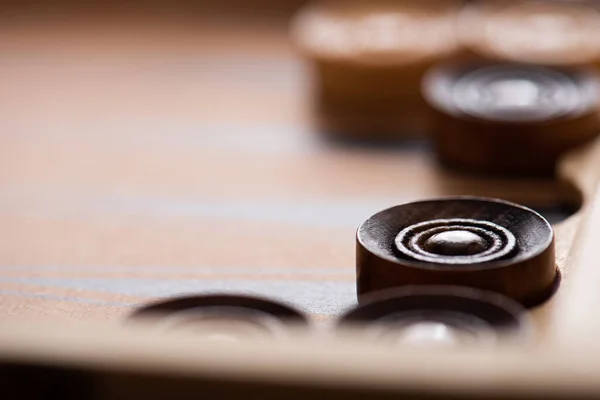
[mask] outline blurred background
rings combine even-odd
[[[438,167],[429,142],[425,137],[402,138],[383,144],[329,137],[315,118],[315,72],[309,56],[299,53],[290,39],[290,19],[304,5],[304,1],[98,1],[17,1],[0,3],[0,281],[1,307],[5,312],[32,317],[51,315],[78,320],[119,318],[134,307],[158,297],[209,290],[257,293],[289,301],[323,320],[355,304],[354,237],[356,227],[371,214],[390,206],[427,197],[468,194],[504,198],[548,210],[547,216],[559,220],[574,210],[574,204],[565,204],[561,186],[551,178],[512,178],[465,175]]]

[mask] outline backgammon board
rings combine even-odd
[[[597,306],[600,275],[597,269],[600,217],[597,188],[600,171],[600,148],[596,140],[562,154],[554,176],[511,176],[468,173],[438,163],[432,141],[422,136],[402,138],[382,145],[326,133],[314,113],[315,72],[290,41],[289,22],[298,4],[258,2],[256,14],[248,3],[227,2],[222,5],[200,5],[129,7],[118,5],[7,6],[0,19],[0,379],[8,398],[83,398],[88,399],[153,398],[395,398],[428,399],[587,398],[600,395]],[[552,297],[526,311],[531,329],[513,342],[491,346],[428,347],[394,346],[365,338],[353,329],[335,329],[339,317],[357,306],[356,257],[358,225],[383,209],[424,199],[471,196],[502,199],[535,209],[552,223],[560,284]],[[258,336],[236,344],[200,341],[193,333],[165,334],[151,321],[131,323],[129,316],[142,307],[168,298],[211,293],[258,296],[287,304],[305,315],[309,329],[296,327],[282,341]]]

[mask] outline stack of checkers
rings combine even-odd
[[[349,0],[311,3],[299,12],[292,21],[291,35],[296,48],[310,63],[314,76],[314,113],[321,132],[346,138],[385,141],[423,134],[433,129],[431,106],[422,94],[422,79],[430,69],[450,62],[468,63],[473,61],[554,67],[600,67],[600,6],[591,2],[531,1],[368,1]]]

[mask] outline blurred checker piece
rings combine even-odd
[[[496,292],[513,299],[528,307],[539,304],[548,298],[555,290],[560,278],[554,259],[554,235],[551,226],[544,218],[534,211],[516,204],[494,199],[471,197],[458,197],[427,200],[404,204],[384,210],[374,215],[361,224],[357,231],[357,251],[356,255],[357,289],[359,301],[377,291],[413,285],[458,285]]]
[[[141,307],[132,313],[131,320],[147,323],[165,333],[187,332],[197,336],[201,340],[216,342],[234,343],[248,339],[264,337],[282,338],[287,336],[290,327],[299,328],[306,327],[308,321],[304,314],[287,305],[268,299],[247,295],[221,294],[208,294],[202,295],[179,297],[163,300]]]
[[[471,54],[494,60],[552,66],[577,66],[593,65],[600,66],[600,6],[591,1],[500,1],[480,1],[471,3],[463,9],[459,17],[458,28],[458,38]]]
[[[292,40],[297,48],[314,66],[317,119],[326,133],[366,139],[385,139],[414,134],[424,130],[424,107],[419,84],[424,72],[431,66],[455,53],[458,49],[454,31],[454,19],[460,10],[457,1],[358,1],[317,2],[301,10],[292,21]]]
[[[567,151],[592,139],[600,133],[599,104],[600,79],[594,70],[586,68],[555,68],[517,64],[499,64],[483,62],[444,63],[430,70],[423,80],[423,92],[431,109],[432,133],[438,158],[448,166],[475,172],[526,175],[553,175],[558,158]]]
[[[393,346],[452,347],[464,345],[493,346],[509,339],[529,339],[533,333],[533,326],[525,309],[519,303],[499,294],[466,287],[429,285],[427,286],[408,286],[403,288],[379,291],[365,297],[359,305],[342,316],[338,322],[338,326],[350,328],[368,340],[373,340],[381,344]]]

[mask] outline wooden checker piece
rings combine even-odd
[[[349,328],[362,333],[366,339],[388,344],[392,346],[452,346],[463,345],[492,346],[511,339],[526,339],[532,335],[533,325],[525,309],[518,303],[502,295],[471,288],[452,286],[431,286],[409,286],[398,289],[385,290],[365,296],[361,304],[349,311],[340,318],[338,325],[344,328]]]
[[[456,62],[440,65],[429,71],[423,82],[423,92],[431,108],[432,134],[439,159],[447,165],[469,171],[524,175],[553,175],[557,161],[565,152],[588,142],[600,133],[599,102],[600,79],[594,70],[583,68],[553,68],[529,65],[479,62]]]
[[[598,337],[600,326],[594,307],[600,300],[597,250],[600,209],[597,190],[600,167],[600,147],[595,144],[560,161],[560,174],[580,195],[581,210],[556,227],[556,261],[565,275],[558,295],[528,313],[537,325],[533,344],[490,352],[469,346],[448,352],[410,346],[394,349],[374,341],[337,335],[288,335],[288,322],[279,325],[286,341],[274,341],[268,328],[255,327],[227,339],[250,339],[239,346],[218,346],[211,340],[199,340],[206,332],[193,309],[141,318],[150,323],[139,328],[120,319],[137,302],[165,291],[226,287],[270,292],[297,301],[300,295],[317,318],[327,318],[344,299],[351,303],[352,283],[348,279],[348,233],[354,217],[386,198],[427,197],[468,192],[501,195],[541,206],[543,186],[513,181],[452,176],[434,168],[418,154],[349,156],[306,146],[293,135],[304,131],[296,108],[301,88],[282,76],[273,77],[283,64],[296,70],[281,29],[288,19],[269,25],[260,11],[261,30],[232,15],[233,5],[226,15],[207,14],[183,36],[161,27],[136,26],[137,20],[125,20],[123,25],[96,26],[97,12],[89,22],[76,16],[40,24],[39,18],[10,12],[3,26],[4,126],[19,128],[4,137],[3,263],[2,326],[0,330],[0,356],[4,398],[140,398],[147,399],[207,397],[239,399],[425,398],[520,399],[590,399],[600,395]],[[478,251],[485,246],[472,232],[439,236],[428,244],[437,252]],[[518,249],[518,217],[506,224],[471,213],[462,217],[496,223],[513,234]],[[264,321],[233,310],[233,321]],[[232,129],[232,121],[243,121],[230,136],[220,134]],[[323,212],[315,218],[303,218],[316,207]],[[258,146],[244,146],[248,131],[257,133],[248,139]],[[274,123],[289,127],[270,135]],[[259,10],[259,6],[246,1],[241,8]],[[241,50],[232,61],[231,43]],[[210,113],[198,113],[199,105],[209,107]],[[179,33],[182,21],[179,17],[173,25]]]
[[[455,53],[457,48],[453,22],[459,8],[456,2],[436,1],[421,2],[415,1],[400,2],[384,1],[365,2],[352,1],[348,2],[323,2],[306,7],[295,18],[292,25],[292,38],[297,48],[314,66],[316,115],[326,133],[363,137],[370,139],[396,137],[422,131],[424,127],[424,105],[420,91],[419,83],[424,72],[431,66]]]
[[[555,290],[559,279],[554,257],[554,235],[551,226],[544,218],[534,211],[516,204],[498,200],[472,197],[456,197],[414,202],[387,209],[374,215],[361,224],[357,232],[357,251],[356,255],[357,289],[359,301],[366,295],[380,290],[411,285],[459,285],[493,291],[512,298],[527,306],[536,305],[548,298]]]
[[[131,320],[135,321],[150,322],[158,329],[166,333],[179,332],[190,332],[202,339],[220,341],[235,342],[248,338],[254,338],[267,336],[276,338],[285,336],[291,325],[296,328],[307,326],[307,320],[303,313],[289,306],[271,299],[266,299],[254,296],[238,294],[209,294],[202,295],[179,297],[160,301],[141,307],[132,313]]]
[[[462,44],[473,54],[499,61],[506,61],[559,66],[590,65],[600,66],[600,43],[597,39],[600,35],[600,9],[592,1],[510,1],[494,1],[474,2],[465,7],[460,15],[458,25],[458,35]]]

